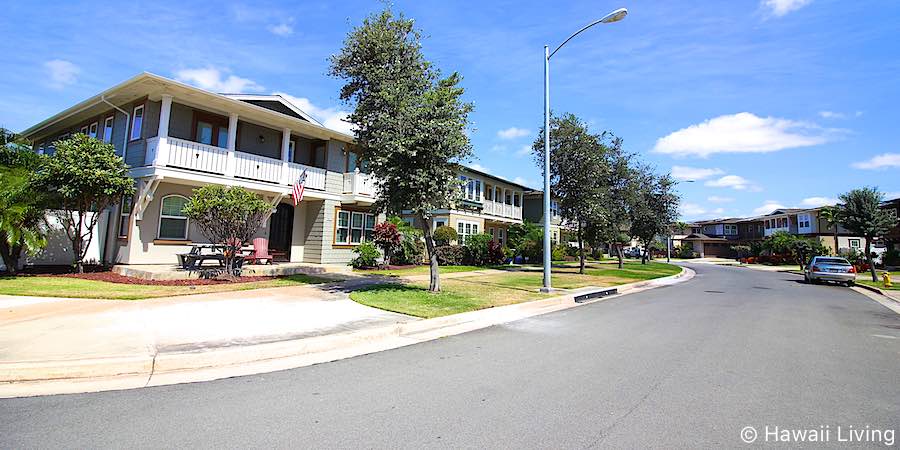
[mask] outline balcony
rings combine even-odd
[[[483,207],[482,212],[485,214],[511,219],[522,220],[522,208],[519,206],[486,200],[482,202]]]
[[[359,172],[359,168],[353,172],[343,173],[343,193],[348,195],[370,197],[376,197],[376,187],[373,179],[370,175]]]
[[[293,184],[305,169],[307,174],[306,187],[310,189],[325,190],[326,169],[303,165],[243,152],[235,151],[233,157],[229,157],[229,151],[223,148],[175,138],[169,137],[163,139],[157,138],[147,139],[145,164],[177,168],[236,179],[242,179],[274,184],[280,186]]]

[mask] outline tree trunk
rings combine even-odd
[[[618,260],[618,268],[623,270],[624,266],[624,257],[623,248],[621,244],[616,244],[616,249]]]
[[[871,251],[870,247],[872,238],[870,237],[866,237],[865,251],[866,260],[869,266],[869,270],[872,278],[872,282],[878,282],[877,277],[874,265],[874,262],[871,256]]]
[[[18,271],[18,264],[21,253],[22,247],[21,245],[9,245],[5,233],[0,233],[0,257],[6,267],[6,271],[11,275],[16,275]]]
[[[839,256],[839,239],[838,235],[837,224],[835,224],[834,227],[834,237],[833,235],[834,243],[834,254],[835,256]]]
[[[428,253],[430,269],[429,290],[431,292],[440,292],[440,288],[439,269],[437,256],[435,252],[435,248],[431,226],[432,222],[430,218],[426,219],[425,217],[420,215],[419,218],[422,223],[422,227],[424,236],[427,253]]]
[[[579,270],[579,274],[584,274],[585,262],[585,256],[583,244],[583,240],[582,225],[579,220],[578,227],[578,237],[579,253],[580,263]]]

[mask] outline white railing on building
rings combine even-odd
[[[148,165],[160,165],[220,175],[234,174],[234,177],[283,185],[291,185],[299,179],[301,172],[307,171],[306,187],[312,189],[325,190],[326,169],[285,162],[281,160],[238,151],[234,152],[234,158],[229,159],[227,149],[171,137],[165,138],[152,138],[147,140],[146,161]],[[233,170],[229,170],[228,163],[234,164]]]
[[[366,196],[375,196],[375,185],[374,180],[370,175],[359,172],[358,168],[352,172],[344,173],[343,176],[343,193],[348,194]]]
[[[499,202],[490,201],[486,199],[483,203],[483,213],[500,217],[516,219],[522,219],[522,210],[521,206],[516,206]]]

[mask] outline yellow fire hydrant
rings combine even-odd
[[[889,272],[884,272],[882,276],[883,280],[883,286],[886,288],[890,288],[893,286],[890,274]]]

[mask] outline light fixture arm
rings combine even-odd
[[[557,47],[554,51],[550,53],[547,59],[549,59],[567,43],[572,39],[581,33],[594,26],[601,23],[609,22],[611,18],[615,17],[623,12],[624,8],[614,11],[599,19],[583,27],[574,33],[570,36]]]

